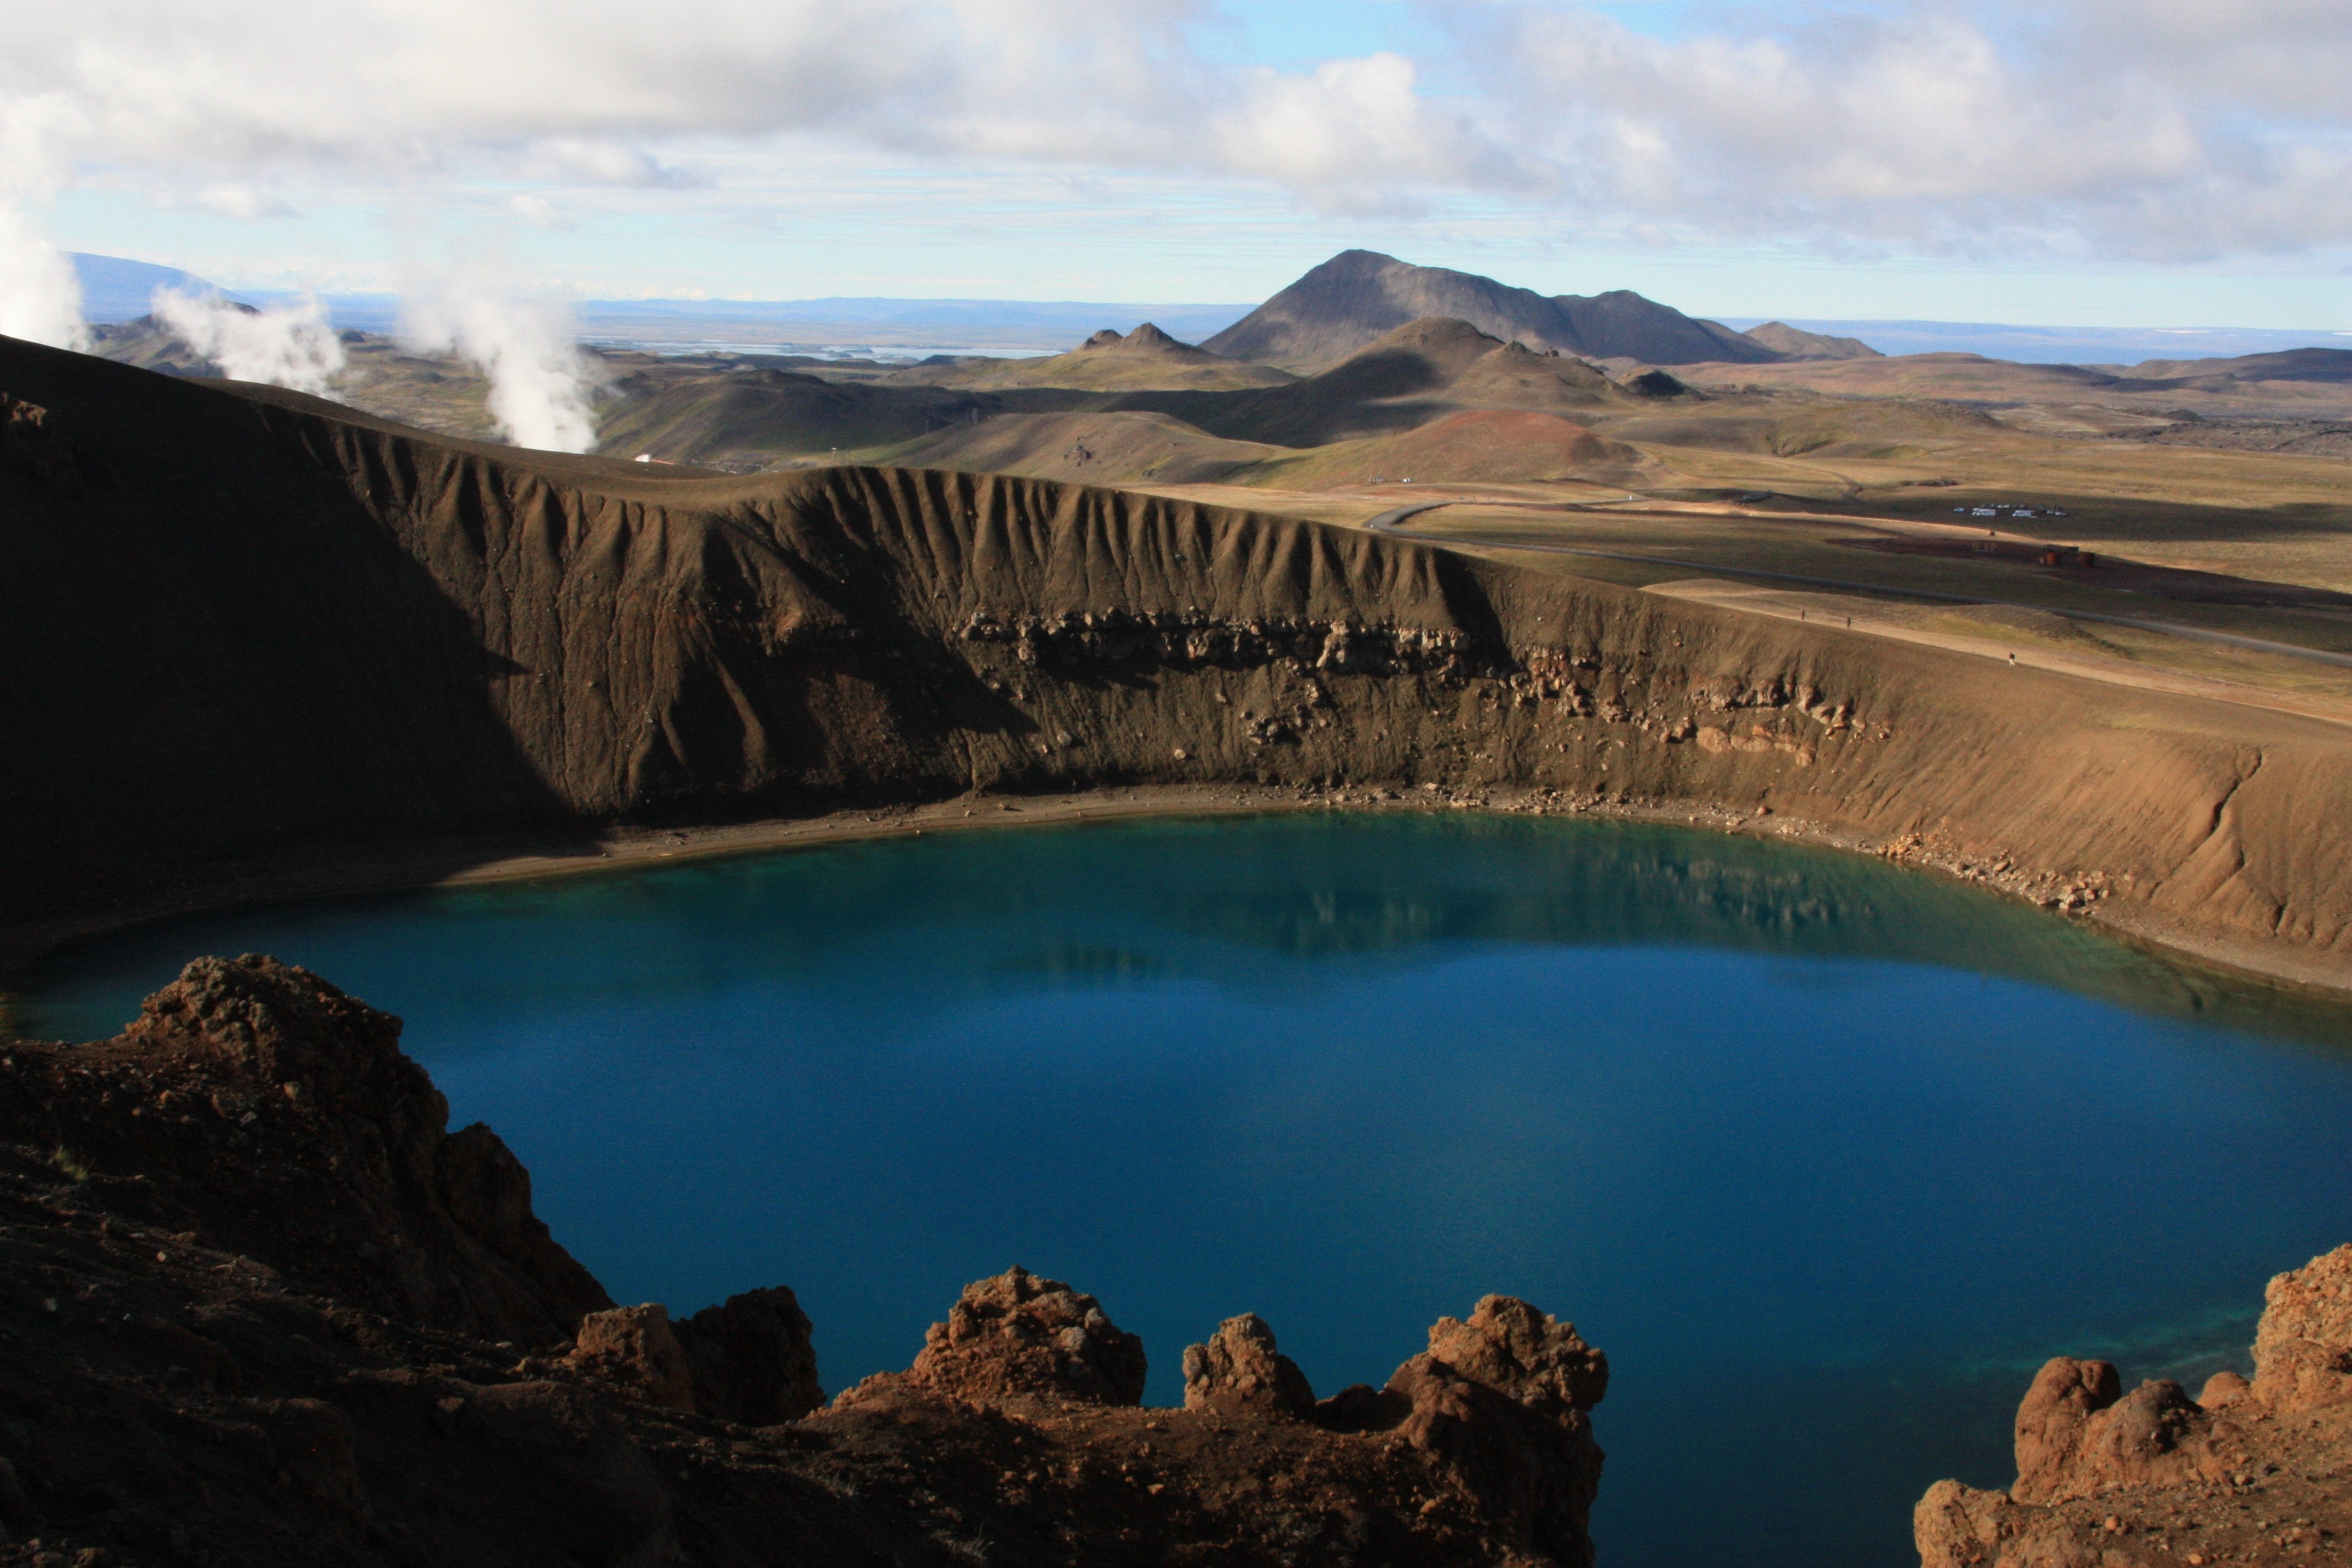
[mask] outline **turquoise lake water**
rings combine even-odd
[[[461,1122],[488,1121],[532,1169],[540,1214],[617,1297],[689,1310],[748,1287],[790,1283],[811,1315],[826,1386],[908,1363],[963,1283],[1018,1262],[1089,1290],[1150,1348],[1152,1403],[1181,1398],[1180,1352],[1234,1312],[1257,1310],[1322,1393],[1385,1378],[1437,1317],[1507,1291],[1577,1322],[1614,1369],[1596,1429],[1610,1456],[1593,1526],[1605,1568],[1907,1563],[1910,1505],[1939,1476],[2006,1485],[2010,1418],[2034,1369],[2052,1353],[2106,1355],[2132,1380],[2243,1368],[2264,1279],[2352,1237],[2352,1016],[2191,976],[2042,912],[1854,857],[1646,826],[1409,815],[1291,816],[939,835],[544,883],[295,905],[143,929],[68,952],[28,981],[30,1032],[76,1039],[110,1034],[193,954],[273,952],[398,1015]]]

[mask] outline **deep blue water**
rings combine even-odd
[[[2033,1369],[2051,1353],[2107,1354],[2132,1378],[2242,1367],[2264,1279],[2352,1236],[2352,1022],[2178,972],[2057,918],[1857,858],[1674,829],[1402,815],[1307,816],[942,835],[530,885],[289,906],[142,930],[73,951],[30,980],[27,1024],[61,1038],[108,1035],[194,953],[271,951],[398,1015],[461,1121],[489,1121],[532,1169],[540,1213],[617,1296],[689,1310],[744,1288],[788,1282],[812,1316],[827,1386],[908,1362],[962,1283],[1017,1262],[1089,1289],[1150,1347],[1154,1403],[1179,1399],[1181,1349],[1244,1309],[1265,1316],[1320,1391],[1383,1379],[1436,1317],[1505,1290],[1572,1320],[1612,1357],[1613,1383],[1595,1422],[1610,1458],[1594,1528],[1607,1568],[1906,1563],[1910,1504],[1937,1477],[2006,1484],[2010,1416]]]

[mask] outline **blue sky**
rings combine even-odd
[[[37,174],[0,180],[0,200],[56,246],[182,265],[232,287],[406,290],[460,267],[551,297],[883,295],[1209,301],[1260,299],[1335,251],[1356,245],[1559,293],[1627,287],[1707,315],[2352,330],[2352,7],[2298,0],[2105,0],[1748,9],[1659,0],[1598,5],[1392,0],[689,0],[653,29],[618,0],[383,0],[330,9],[241,0],[195,19],[152,0],[94,0],[67,15],[29,16],[0,66],[0,153]]]

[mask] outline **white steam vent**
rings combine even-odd
[[[319,300],[306,300],[295,304],[274,304],[257,310],[217,296],[205,297],[159,288],[151,299],[154,317],[194,353],[213,362],[230,379],[278,385],[316,395],[328,395],[330,381],[346,363],[344,351]]]

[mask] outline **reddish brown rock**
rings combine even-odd
[[[2206,1382],[2197,1397],[2197,1403],[2208,1410],[2219,1410],[2251,1393],[2251,1383],[2242,1374],[2228,1370],[2212,1374]]]
[[[2284,1411],[2342,1400],[2352,1394],[2352,1243],[2316,1258],[2305,1268],[2274,1277],[2267,1287],[2265,1310],[2255,1340],[2253,1390],[2260,1398]]]
[[[1483,1298],[1467,1321],[1444,1318],[1430,1330],[1429,1351],[1404,1363],[1391,1377],[1384,1393],[1407,1407],[1396,1431],[1408,1444],[1440,1459],[1522,1545],[1563,1563],[1580,1564],[1592,1561],[1587,1523],[1605,1457],[1593,1437],[1588,1411],[1606,1395],[1607,1360],[1567,1324],[1513,1297]]]
[[[1184,1407],[1192,1412],[1218,1410],[1305,1417],[1313,1415],[1315,1400],[1309,1383],[1292,1360],[1278,1353],[1274,1331],[1253,1312],[1225,1321],[1207,1343],[1190,1346],[1183,1352]]]
[[[2021,1404],[2014,1426],[2014,1449],[2020,1479],[2014,1494],[2021,1500],[2039,1500],[2029,1494],[2071,1471],[2095,1413],[2106,1409],[2120,1396],[2120,1383],[2115,1368],[2107,1363],[2059,1357],[2049,1361],[2040,1371]]]
[[[1443,1363],[1459,1374],[1504,1394],[1530,1409],[1549,1414],[1587,1410],[1605,1397],[1608,1380],[1607,1358],[1582,1340],[1571,1323],[1562,1323],[1523,1300],[1496,1294],[1480,1300],[1467,1321],[1444,1317],[1431,1329],[1426,1359]]]
[[[1142,1341],[1117,1328],[1094,1298],[1016,1266],[1004,1274],[967,1286],[948,1318],[927,1330],[925,1347],[908,1373],[871,1376],[842,1397],[852,1404],[887,1389],[983,1402],[1024,1396],[1118,1405],[1139,1405],[1148,1370]]]
[[[697,1408],[695,1385],[685,1351],[672,1331],[665,1306],[650,1303],[588,1314],[582,1323],[574,1348],[566,1360],[572,1367],[604,1381],[643,1402],[689,1412]]]
[[[2017,1481],[2006,1491],[1982,1490],[1943,1480],[1929,1490],[1914,1512],[1915,1539],[1925,1568],[2132,1568],[2144,1564],[2265,1562],[2319,1552],[2352,1532],[2352,1497],[2339,1483],[2352,1455],[2352,1246],[2272,1280],[2254,1349],[2257,1376],[2215,1373],[2194,1402],[2175,1382],[2151,1379],[2125,1394],[2115,1369],[2104,1362],[2056,1358],[2042,1368],[2021,1407],[2016,1426]]]

